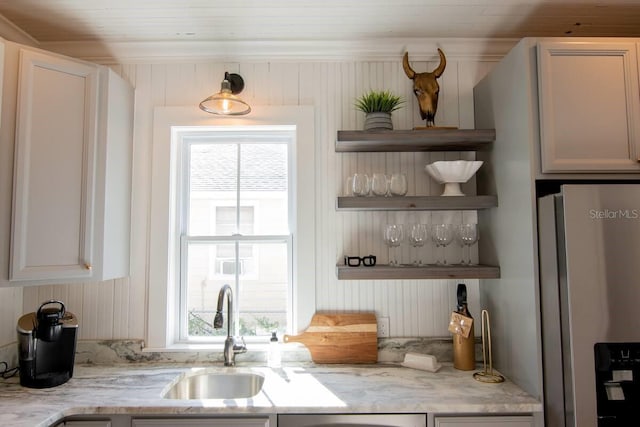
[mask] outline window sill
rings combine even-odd
[[[216,343],[212,344],[208,343],[209,344],[177,344],[171,345],[164,347],[143,347],[141,352],[145,353],[172,352],[190,352],[213,351],[222,351],[225,346],[221,343]]]
[[[194,352],[222,352],[224,348],[224,343],[193,344],[181,343],[179,344],[175,344],[165,347],[144,347],[141,349],[142,353],[151,353]],[[287,345],[281,345],[280,348],[281,352],[286,353],[291,353],[305,351],[306,347],[299,343],[287,343]],[[254,352],[268,352],[269,348],[269,343],[249,343],[247,345],[249,353]]]

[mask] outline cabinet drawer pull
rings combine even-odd
[[[88,263],[85,263],[84,265],[85,269],[91,271],[92,269],[92,265]]]

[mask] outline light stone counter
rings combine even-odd
[[[214,415],[228,414],[325,413],[535,413],[542,410],[542,404],[508,381],[501,384],[485,384],[472,379],[472,372],[457,371],[447,363],[436,373],[411,369],[392,364],[362,365],[327,365],[299,364],[276,369],[246,365],[236,368],[225,368],[219,365],[209,365],[205,368],[190,368],[183,364],[161,365],[130,364],[110,366],[76,365],[73,378],[67,383],[50,389],[32,389],[20,387],[17,377],[0,382],[0,426],[25,427],[47,426],[67,416],[94,414],[141,414],[150,415],[209,414]],[[253,370],[265,376],[264,386],[259,394],[250,399],[202,400],[174,400],[161,398],[163,391],[178,377],[196,369],[224,372]]]

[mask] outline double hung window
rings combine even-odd
[[[274,330],[280,335],[286,331],[292,315],[293,250],[291,224],[294,213],[291,190],[292,150],[296,131],[281,129],[243,129],[209,130],[200,128],[191,132],[187,130],[180,133],[177,211],[179,215],[179,286],[177,290],[179,318],[179,341],[188,342],[215,341],[217,336],[227,335],[226,315],[223,328],[215,330],[213,324],[219,289],[228,283],[233,289],[233,316],[232,333],[246,337],[269,337]]]
[[[226,303],[224,304],[225,324],[217,331],[212,325],[220,288],[225,284],[232,286],[234,315],[231,333],[244,336],[248,344],[252,341],[267,343],[272,331],[293,333],[306,326],[315,310],[315,155],[313,106],[254,106],[250,115],[239,119],[206,115],[196,107],[159,107],[154,110],[150,208],[149,215],[148,265],[133,264],[135,275],[146,274],[147,308],[147,325],[145,351],[218,349],[227,331]]]

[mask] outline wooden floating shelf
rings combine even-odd
[[[500,268],[495,266],[480,265],[466,266],[457,265],[445,266],[429,265],[421,267],[409,266],[405,266],[395,267],[387,265],[378,265],[371,267],[350,267],[339,264],[336,268],[336,273],[339,280],[406,280],[410,279],[414,280],[419,279],[491,279],[500,277]]]
[[[496,133],[494,129],[426,129],[424,130],[393,130],[371,131],[338,131],[335,149],[336,152],[417,152],[440,151],[477,151],[487,149],[495,139]]]
[[[337,210],[376,210],[383,211],[406,210],[472,210],[492,208],[498,206],[497,196],[485,195],[479,196],[415,196],[393,197],[368,197],[342,196],[337,198],[336,207]]]

